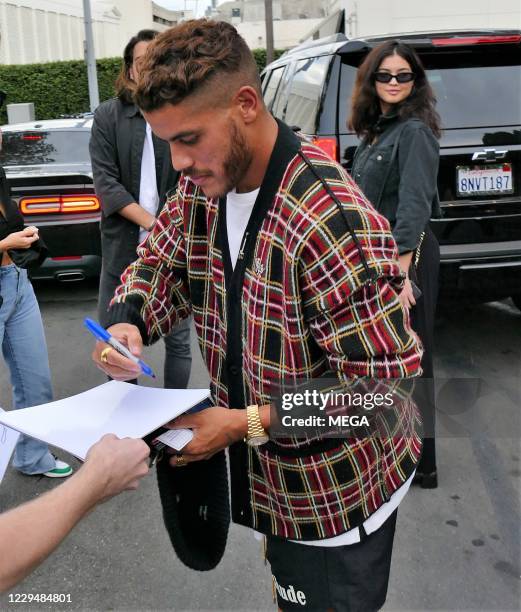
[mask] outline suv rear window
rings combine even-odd
[[[460,50],[451,48],[450,53],[433,52],[420,54],[437,99],[437,110],[442,119],[442,127],[446,129],[506,125],[518,125],[521,121],[521,70],[519,56],[519,48],[508,45],[497,51],[489,49],[466,47]],[[347,55],[343,60],[340,91],[339,118],[340,129],[344,131],[350,112],[350,98],[356,75],[356,67],[345,62],[352,62]]]
[[[90,163],[88,146],[90,135],[88,130],[65,131],[2,132],[2,149],[0,153],[0,165],[5,166],[17,166],[53,164]]]
[[[284,120],[289,126],[298,126],[303,133],[314,134],[316,127],[316,119],[322,97],[324,83],[332,56],[322,56],[298,61],[297,63],[289,91]]]

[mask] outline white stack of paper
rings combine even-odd
[[[209,389],[164,389],[139,386],[123,382],[111,381],[72,397],[33,407],[7,412],[0,412],[0,424],[58,447],[83,460],[91,446],[107,433],[112,433],[120,437],[142,438],[196,405],[209,396]]]

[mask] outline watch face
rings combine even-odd
[[[248,445],[253,446],[255,447],[260,446],[268,442],[269,440],[269,436],[265,435],[266,436],[258,436],[250,438],[247,441]]]

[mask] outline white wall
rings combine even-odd
[[[150,0],[113,0],[113,3],[122,14],[122,18],[120,38],[123,43],[118,55],[121,55],[126,42],[140,30],[147,28],[160,30],[159,24],[153,24],[152,4]]]
[[[83,5],[82,0],[0,0],[0,64],[19,64],[78,59],[84,59],[84,40]],[[97,58],[121,56],[128,40],[138,31],[145,28],[164,30],[167,26],[153,22],[152,0],[91,0],[95,54]],[[172,19],[176,18],[180,13],[171,12]]]
[[[339,0],[346,13],[346,34],[351,37],[418,31],[490,28],[521,29],[521,0],[350,0]]]
[[[274,47],[278,49],[286,49],[297,45],[302,38],[308,34],[310,30],[318,26],[322,20],[320,19],[297,19],[293,20],[274,21]],[[265,33],[266,33],[264,20],[257,22],[244,22],[234,24],[239,33],[245,40],[248,45],[251,49],[262,48],[266,47]]]

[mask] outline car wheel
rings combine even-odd
[[[521,294],[516,294],[518,295],[513,295],[511,296],[514,303],[517,308],[521,311]]]

